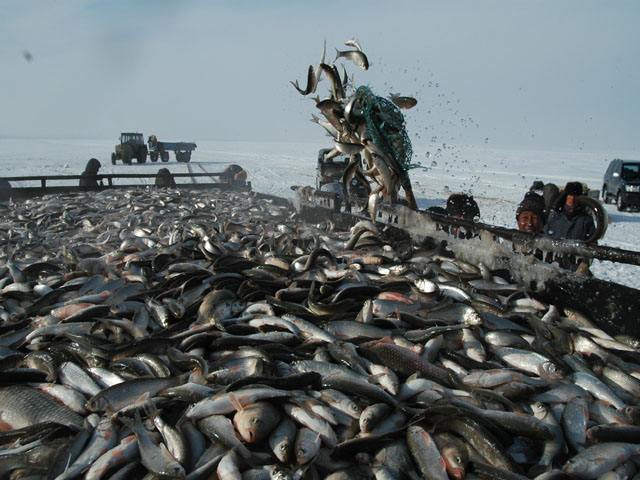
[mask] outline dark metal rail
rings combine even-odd
[[[72,175],[48,175],[26,176],[0,177],[0,180],[11,182],[28,182],[26,181],[40,182],[42,188],[46,188],[46,181],[73,180],[78,180],[81,178],[92,178],[96,180],[106,180],[109,186],[113,186],[113,179],[153,178],[156,178],[156,173],[144,173],[140,174],[132,173],[100,174],[92,176]],[[208,177],[224,175],[222,172],[213,172],[211,173],[172,173],[171,175],[175,178]]]
[[[0,177],[0,196],[0,200],[6,200],[10,198],[19,199],[31,198],[46,194],[71,194],[91,190],[138,188],[151,185],[150,183],[140,184],[115,183],[114,180],[138,179],[156,179],[157,173],[108,173],[90,176],[74,175],[45,175]],[[237,184],[213,180],[213,182],[201,183],[186,182],[177,184],[175,188],[187,188],[201,190],[216,188],[227,190],[251,190],[251,183]],[[172,173],[173,179],[187,178],[192,181],[194,177],[212,179],[216,177],[223,177],[223,172],[205,172],[201,173]],[[77,182],[82,178],[90,178],[99,181],[105,180],[106,184],[93,188],[80,187],[78,183],[62,185],[51,185],[51,182]],[[15,186],[20,182],[38,182],[40,186]],[[1,184],[6,185],[4,189]]]
[[[601,260],[631,264],[640,266],[640,252],[607,246],[601,246],[573,240],[555,240],[551,238],[510,228],[497,226],[455,218],[433,212],[421,212],[430,216],[433,220],[442,225],[462,227],[471,231],[487,231],[498,237],[511,241],[515,244],[525,246],[532,250],[535,249],[573,255]]]

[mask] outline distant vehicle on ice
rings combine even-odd
[[[142,133],[121,133],[120,138],[120,144],[115,146],[115,151],[111,155],[111,161],[114,166],[118,160],[121,160],[124,164],[131,165],[134,158],[136,159],[137,163],[145,163],[148,151]]]
[[[156,135],[151,135],[148,140],[148,148],[151,161],[156,162],[160,158],[162,162],[168,162],[169,158],[169,152],[174,151],[177,162],[183,162],[185,163],[190,161],[192,151],[196,149],[197,145],[192,142],[164,142],[158,141]]]
[[[602,191],[602,199],[605,203],[609,203],[613,200],[616,204],[619,211],[623,211],[628,207],[640,208],[640,161],[632,161],[617,159],[611,160],[611,162],[604,176]]]
[[[190,162],[192,151],[196,149],[196,144],[192,142],[164,142],[158,141],[156,135],[151,135],[148,139],[147,145],[144,141],[143,133],[121,133],[120,138],[120,144],[115,146],[115,151],[111,155],[111,161],[114,166],[119,159],[126,165],[132,165],[132,159],[136,159],[137,163],[146,163],[147,154],[152,162],[157,162],[159,158],[163,162],[169,162],[169,153],[173,150],[177,162]]]
[[[316,174],[316,189],[336,193],[340,199],[343,195],[342,177],[349,163],[349,157],[345,155],[341,155],[333,157],[326,156],[333,149],[328,148],[319,150]],[[352,194],[358,197],[367,198],[367,193],[366,189],[359,179],[354,177],[351,181],[350,189]]]

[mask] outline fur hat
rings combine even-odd
[[[528,192],[518,206],[516,213],[516,219],[523,212],[528,211],[537,214],[541,219],[544,215],[545,205],[544,198],[538,194],[532,192]]]
[[[463,216],[463,218],[471,220],[480,216],[479,208],[477,203],[474,199],[472,195],[461,193],[451,194],[447,201],[446,210],[448,215]]]
[[[565,187],[563,192],[567,195],[579,196],[583,194],[583,188],[581,183],[577,182],[568,182]]]

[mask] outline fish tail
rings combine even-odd
[[[336,56],[334,60],[334,64],[341,56],[342,51],[341,53],[337,48],[335,48],[336,52]]]

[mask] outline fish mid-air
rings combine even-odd
[[[355,50],[341,51],[336,48],[336,57],[334,62],[340,58],[344,58],[349,60],[364,70],[368,70],[369,66],[369,62],[367,57],[363,52],[359,50]]]
[[[411,109],[417,105],[417,99],[407,96],[402,96],[399,94],[390,94],[389,97],[393,103],[397,106],[402,109]]]

